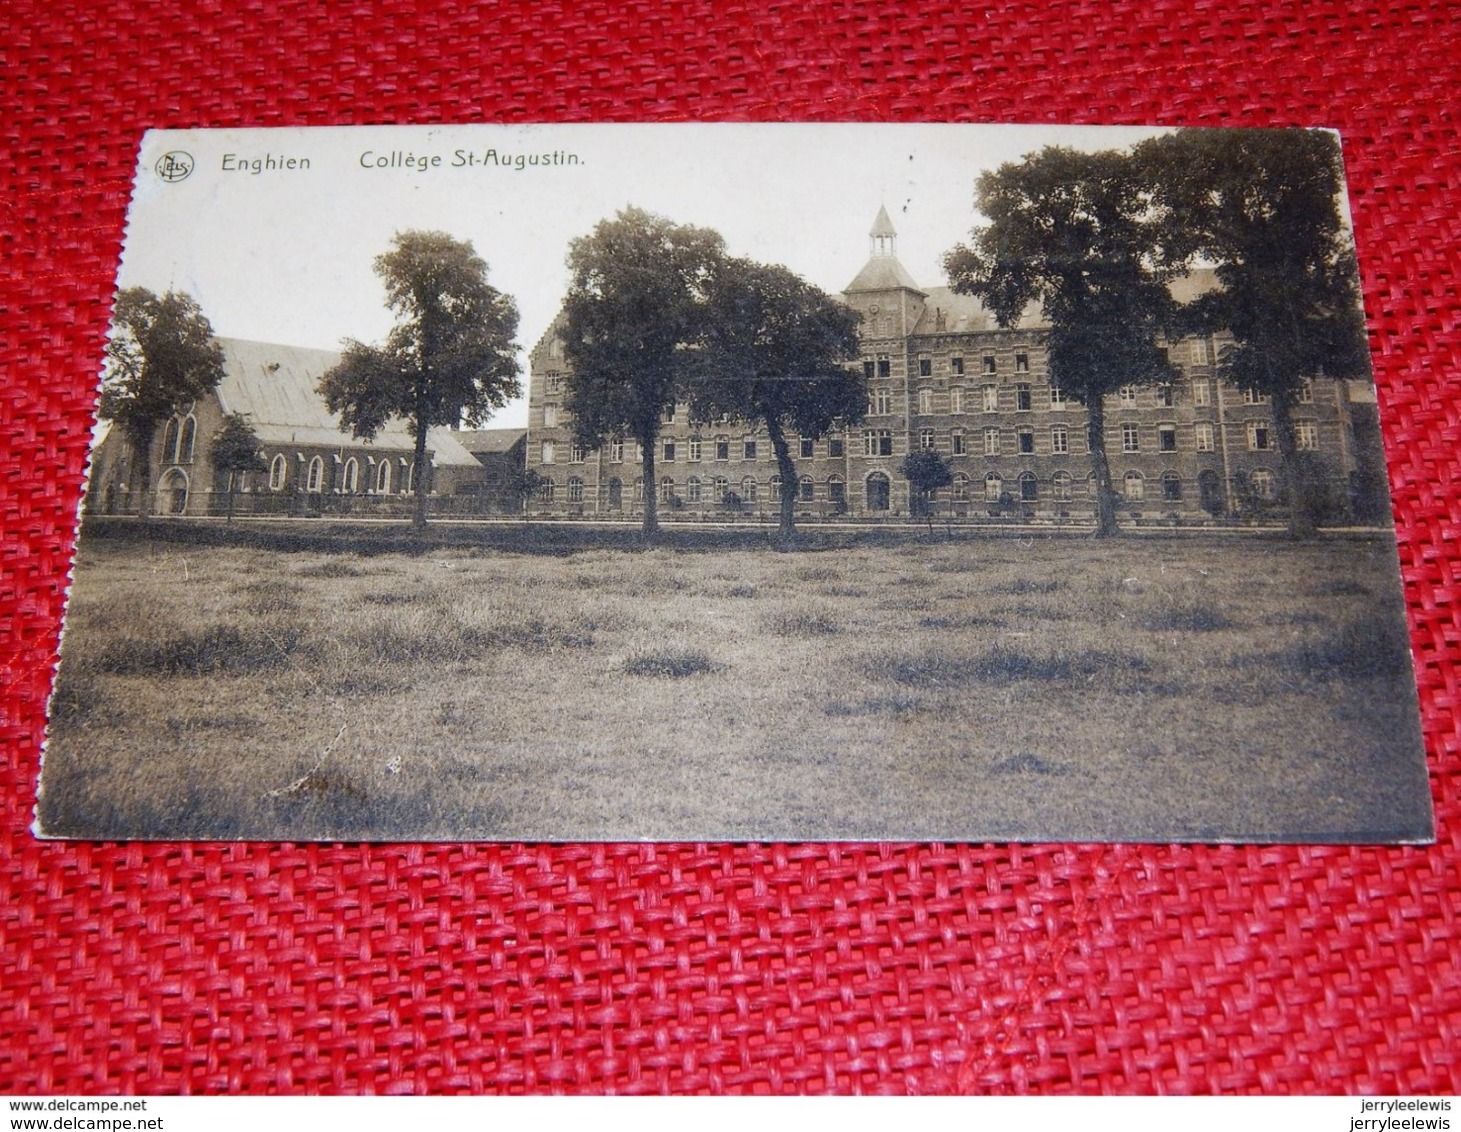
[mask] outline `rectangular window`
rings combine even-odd
[[[1063,410],[1068,403],[1067,395],[1063,388],[1057,384],[1050,385],[1050,406],[1052,410]]]
[[[1313,383],[1311,379],[1305,378],[1302,382],[1300,388],[1298,398],[1299,403],[1304,404],[1312,404],[1314,399]]]
[[[889,355],[879,355],[877,359],[877,364],[876,373],[879,378],[887,378],[891,376],[891,368]]]
[[[1018,449],[1020,454],[1033,454],[1035,451],[1034,434],[1033,430],[1027,429],[1021,429],[1018,433]]]
[[[757,442],[753,439],[747,439],[743,441],[743,458],[746,460],[753,460],[757,458]]]
[[[693,462],[697,462],[701,460],[701,437],[690,437],[687,442],[687,459]]]
[[[989,456],[1000,456],[1000,430],[996,428],[985,428],[984,433],[984,455]]]
[[[1251,388],[1248,388],[1243,390],[1243,403],[1247,405],[1268,404],[1271,398]]]
[[[828,481],[828,498],[831,503],[835,505],[840,505],[845,504],[846,499],[845,484],[839,480],[834,479]]]
[[[557,427],[557,406],[553,404],[548,404],[544,406],[544,427],[549,428]]]
[[[1306,451],[1318,450],[1318,427],[1316,421],[1297,421],[1295,425],[1296,446],[1299,450]]]
[[[923,450],[932,450],[935,446],[935,430],[931,428],[925,428],[920,430],[919,438],[920,448]]]
[[[555,463],[555,450],[553,441],[543,441],[541,447],[541,463],[547,465]]]
[[[919,376],[927,377],[932,375],[932,360],[930,355],[924,354],[920,354],[918,360],[918,370]]]
[[[1016,407],[1017,411],[1030,411],[1032,407],[1032,399],[1031,386],[1027,384],[1020,384],[1015,387],[1016,399]]]
[[[674,440],[666,439],[662,445],[662,460],[667,463],[674,462],[676,453],[676,445]]]
[[[546,376],[545,387],[546,393],[550,395],[554,395],[561,392],[562,384],[562,375],[558,373],[550,373]]]
[[[918,390],[918,411],[920,415],[928,415],[933,413],[933,389],[925,387]]]
[[[1029,373],[1029,359],[1027,354],[1020,353],[1015,355],[1015,372],[1020,373]]]
[[[809,476],[803,476],[798,482],[798,496],[801,501],[806,502],[810,502],[814,501],[815,495],[815,487],[813,479]]]
[[[886,387],[880,387],[871,392],[869,402],[869,415],[889,415],[892,411],[892,390]]]
[[[963,391],[962,387],[952,387],[949,391],[949,410],[950,414],[963,414],[964,410],[963,399]]]
[[[1174,400],[1174,395],[1173,386],[1169,383],[1165,383],[1158,385],[1155,389],[1155,398],[1157,406],[1166,407],[1172,407]]]
[[[1200,452],[1211,452],[1215,450],[1215,442],[1214,425],[1210,422],[1196,422],[1195,427],[1195,449]]]
[[[1139,427],[1134,423],[1126,423],[1121,426],[1122,446],[1122,451],[1130,453],[1139,451]]]
[[[1068,432],[1066,426],[1058,425],[1051,428],[1051,451],[1056,454],[1066,454],[1069,450]]]
[[[1208,378],[1195,378],[1192,383],[1193,403],[1195,407],[1208,407],[1211,403],[1211,384]]]
[[[1210,343],[1205,337],[1192,340],[1189,344],[1189,358],[1191,363],[1197,365],[1206,365],[1211,363]]]
[[[952,449],[952,454],[956,456],[962,456],[966,454],[965,436],[962,430],[954,430],[951,435]]]
[[[892,454],[892,438],[890,430],[866,430],[864,434],[865,444],[865,455],[870,457],[881,456],[888,456]]]
[[[611,462],[620,463],[624,462],[625,448],[625,442],[621,439],[613,439],[610,445],[610,456]]]
[[[585,448],[581,445],[576,443],[571,445],[569,458],[571,463],[583,463],[585,459]]]
[[[987,413],[998,412],[998,390],[996,386],[991,385],[982,386],[982,410]]]
[[[804,459],[808,459],[814,457],[815,441],[809,438],[801,438],[799,447],[800,457]]]
[[[1270,426],[1265,422],[1249,421],[1247,427],[1250,449],[1256,451],[1265,451],[1270,449]]]
[[[996,358],[992,355],[984,355],[982,358],[982,373],[992,375],[997,372],[996,365]]]
[[[1137,387],[1133,384],[1128,384],[1120,387],[1118,396],[1120,404],[1125,407],[1131,407],[1137,405],[1138,395]]]
[[[725,438],[718,438],[715,445],[715,459],[719,461],[725,461],[729,459],[729,441]]]
[[[864,375],[867,380],[871,380],[875,375],[875,362],[871,359],[865,359],[863,363]]]
[[[950,359],[950,374],[961,377],[964,373],[964,359],[960,356],[955,356]]]
[[[1177,434],[1175,425],[1159,425],[1158,430],[1158,449],[1162,452],[1172,452],[1177,450]]]
[[[843,458],[845,451],[845,445],[843,437],[830,437],[828,440],[828,456],[831,458]]]

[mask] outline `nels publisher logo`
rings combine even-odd
[[[185,180],[194,170],[194,158],[186,151],[170,151],[159,158],[154,167],[157,176],[165,182],[176,183]]]

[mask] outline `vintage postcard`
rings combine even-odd
[[[151,131],[141,144],[37,809],[40,836],[89,839],[1242,841],[1415,843],[1433,838],[1432,809],[1337,136],[1327,131],[861,125],[578,125]]]

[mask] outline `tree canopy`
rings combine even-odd
[[[848,366],[859,356],[858,314],[785,268],[728,258],[713,271],[704,310],[704,329],[687,390],[693,419],[707,422],[723,417],[766,426],[781,476],[780,527],[784,536],[793,533],[797,470],[790,453],[788,432],[816,440],[838,423],[856,423],[865,412],[867,395],[863,375]]]
[[[940,453],[933,449],[921,449],[907,454],[900,465],[899,471],[909,482],[914,492],[913,505],[914,514],[923,513],[931,523],[934,507],[933,500],[938,489],[952,484],[954,478],[953,469]]]
[[[216,471],[227,475],[228,517],[232,521],[237,473],[246,472],[263,472],[266,468],[260,442],[246,415],[241,413],[231,413],[226,415],[211,439],[210,448],[210,461]]]
[[[979,297],[1004,327],[1017,325],[1030,302],[1040,303],[1049,324],[1048,355],[1050,381],[1088,408],[1088,446],[1097,483],[1097,533],[1115,533],[1115,500],[1105,448],[1104,397],[1125,385],[1167,383],[1177,375],[1156,340],[1172,323],[1176,307],[1167,285],[1176,268],[1164,253],[1166,232],[1151,208],[1149,190],[1133,157],[1113,151],[1086,153],[1053,147],[980,176],[976,189],[976,207],[988,220],[969,244],[955,247],[944,259],[953,289]]]
[[[1336,135],[1322,130],[1259,130],[1189,129],[1141,143],[1135,157],[1150,169],[1155,203],[1168,216],[1174,247],[1194,261],[1214,264],[1219,287],[1198,297],[1183,310],[1183,324],[1195,333],[1230,333],[1234,345],[1220,358],[1225,379],[1271,399],[1293,534],[1313,528],[1311,493],[1302,482],[1292,412],[1306,380],[1322,373],[1334,378],[1369,377],[1370,367],[1352,242],[1343,219],[1341,153]]]
[[[655,445],[664,415],[683,390],[702,330],[707,287],[723,252],[723,239],[712,230],[685,225],[630,207],[599,223],[592,232],[571,242],[568,257],[571,279],[564,306],[562,334],[570,370],[565,380],[565,409],[571,416],[575,441],[587,448],[599,448],[609,438],[633,437],[640,445],[644,491],[643,533],[651,538],[657,529],[655,482]]]
[[[386,287],[387,305],[397,320],[383,347],[348,340],[341,361],[325,375],[318,387],[328,406],[355,437],[372,438],[394,417],[408,421],[415,435],[414,525],[424,527],[430,483],[426,461],[428,429],[435,426],[478,425],[521,393],[516,341],[518,310],[512,298],[488,284],[488,268],[470,243],[436,231],[409,231],[396,234],[391,250],[377,257],[373,268]]]
[[[138,493],[140,511],[146,514],[149,459],[158,425],[190,403],[215,389],[224,376],[223,355],[209,322],[194,299],[184,293],[169,291],[160,297],[148,289],[137,287],[120,291],[116,301],[98,411],[100,418],[116,422],[124,431],[133,451],[132,473]]]

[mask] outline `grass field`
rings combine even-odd
[[[1427,837],[1431,818],[1390,541],[1356,536],[1299,545],[1268,537],[1008,538],[912,534],[790,553],[732,546],[516,551],[504,545],[364,553],[88,539],[80,552],[43,777],[42,820],[48,834],[112,838],[573,839],[912,839],[1353,840]]]

